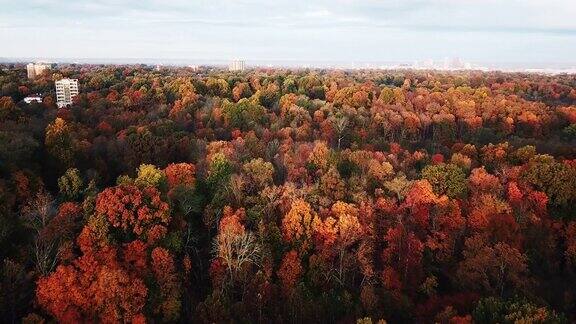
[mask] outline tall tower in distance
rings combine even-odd
[[[77,79],[66,79],[68,78],[55,81],[56,94],[57,100],[57,104],[58,108],[62,108],[72,104],[73,98],[79,94],[78,81]]]
[[[234,60],[230,62],[229,67],[229,71],[244,71],[245,69],[245,61],[243,60]]]
[[[27,71],[27,75],[28,79],[34,79],[41,74],[46,70],[50,69],[50,65],[49,64],[39,63],[30,63],[26,65]]]

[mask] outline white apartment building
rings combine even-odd
[[[55,82],[57,104],[58,108],[66,107],[67,105],[71,105],[73,98],[79,94],[78,81],[77,79],[62,79]]]
[[[27,71],[27,76],[29,79],[33,79],[40,75],[41,74],[46,70],[50,69],[50,65],[49,64],[41,63],[30,63],[26,65]]]
[[[245,61],[241,60],[234,60],[230,62],[229,67],[229,71],[243,71],[245,68]]]

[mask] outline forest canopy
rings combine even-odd
[[[451,72],[395,70],[319,70],[255,69],[234,73],[217,68],[154,67],[143,65],[61,65],[29,81],[23,64],[4,64],[0,73],[0,318],[7,322],[43,323],[118,322],[281,323],[323,322],[362,323],[570,323],[576,318],[576,76],[471,71]],[[79,79],[80,93],[69,107],[56,108],[54,80],[64,77]],[[24,103],[24,96],[41,93],[43,102]]]

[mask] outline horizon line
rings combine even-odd
[[[427,59],[398,61],[390,60],[368,60],[362,61],[328,60],[275,59],[262,59],[250,60],[234,58],[230,59],[167,58],[138,58],[120,57],[112,58],[50,57],[0,57],[0,64],[15,63],[81,64],[92,65],[154,65],[178,67],[188,67],[192,65],[223,68],[236,59],[246,61],[247,70],[251,68],[275,68],[298,69],[326,69],[349,70],[403,70],[448,72],[461,71],[524,73],[555,74],[576,74],[576,62],[528,61],[521,62],[491,61],[482,62],[476,61],[469,62],[455,56],[440,59],[426,58]],[[458,59],[462,63],[471,65],[463,68],[449,68],[437,66],[417,66],[413,64],[432,60],[435,63],[448,59]],[[482,66],[477,64],[488,64],[488,66]]]

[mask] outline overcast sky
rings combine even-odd
[[[576,62],[576,0],[266,0],[143,0],[131,1],[99,0],[0,0],[0,57],[209,59],[222,60],[237,58],[253,60],[350,61],[410,61],[430,58],[457,57],[474,62]]]

